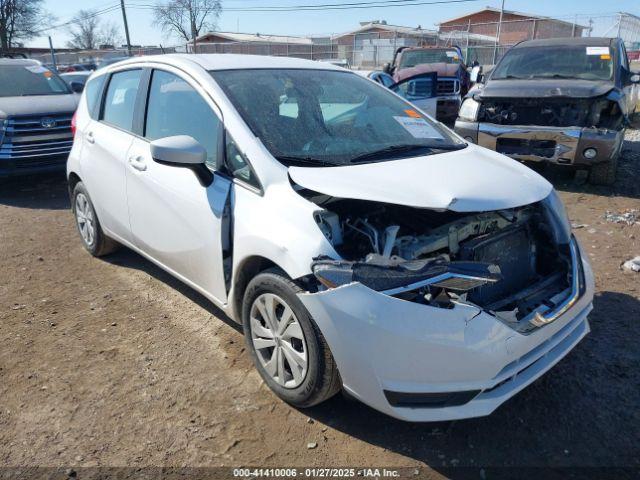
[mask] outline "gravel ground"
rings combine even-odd
[[[409,424],[394,420],[339,395],[322,405],[302,412],[281,402],[272,395],[251,366],[239,329],[206,300],[127,249],[101,260],[91,258],[82,248],[73,224],[63,177],[14,181],[0,188],[0,464],[4,466],[134,466],[319,466],[365,466],[414,467],[435,477],[468,474],[469,478],[485,478],[492,467],[625,467],[640,468],[640,350],[640,274],[621,271],[622,262],[640,254],[640,226],[605,222],[604,212],[640,208],[640,132],[629,132],[617,184],[612,188],[578,185],[564,172],[548,172],[565,201],[577,235],[587,250],[595,270],[597,291],[591,321],[592,333],[549,373],[486,418],[431,424]]]

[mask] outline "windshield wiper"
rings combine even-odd
[[[348,161],[351,163],[357,163],[372,160],[385,159],[396,154],[408,154],[426,150],[431,154],[435,150],[445,151],[458,150],[466,147],[466,144],[447,144],[445,145],[431,144],[425,145],[393,145],[371,152],[366,153],[352,158]]]
[[[559,74],[554,74],[550,75],[532,75],[528,78],[540,78],[544,79],[544,78],[565,79],[576,79],[576,77]]]
[[[294,165],[296,164],[304,166],[323,167],[327,167],[340,166],[340,164],[323,160],[316,159],[311,157],[307,157],[291,156],[281,155],[283,156],[276,156],[275,158],[285,164],[289,165]]]

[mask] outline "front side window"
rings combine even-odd
[[[6,65],[0,66],[0,97],[43,95],[49,95],[70,94],[71,92],[66,83],[56,74],[44,66],[37,64],[29,64],[25,65]]]
[[[326,70],[269,69],[215,71],[211,73],[255,135],[259,138],[275,158],[286,164],[303,164],[311,166],[342,165],[435,153],[445,149],[462,148],[466,145],[439,124],[423,116],[410,105],[387,90],[354,73]]]
[[[608,80],[612,78],[613,72],[613,55],[610,48],[605,46],[566,45],[560,46],[522,47],[513,49],[508,51],[491,74],[491,80],[512,79],[553,78],[561,79]]]
[[[145,125],[145,138],[150,140],[179,135],[187,135],[192,137],[200,143],[207,151],[207,165],[212,168],[216,168],[218,145],[218,135],[221,124],[220,120],[200,94],[185,80],[171,73],[159,70],[154,70],[150,88]]]
[[[402,52],[399,64],[399,68],[409,68],[424,64],[440,63],[453,64],[460,63],[461,60],[458,52],[454,49],[444,49],[432,48],[434,49],[414,50],[406,50]]]
[[[110,124],[128,131],[132,131],[134,110],[137,94],[142,73],[142,70],[129,70],[127,71],[117,72],[112,75],[107,89],[102,119],[106,122]]]

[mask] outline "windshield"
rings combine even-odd
[[[423,50],[406,50],[402,52],[399,64],[399,68],[409,68],[424,64],[438,63],[455,64],[460,63],[459,53],[454,49],[427,49]]]
[[[42,95],[46,95],[67,94],[71,93],[66,83],[50,70],[41,65],[35,64],[33,65],[6,65],[0,66],[0,97]]]
[[[508,51],[490,76],[492,80],[504,79],[557,78],[566,78],[590,80],[608,80],[612,78],[613,70],[612,54],[608,46],[592,46],[577,45],[569,46],[523,47]]]
[[[357,161],[382,161],[392,158],[432,153],[439,149],[461,148],[466,146],[445,128],[420,114],[410,105],[386,89],[353,73],[323,70],[293,69],[289,70],[257,69],[217,71],[211,73],[253,132],[277,159],[288,165],[296,161],[311,166],[342,165]],[[375,152],[383,152],[378,159]]]

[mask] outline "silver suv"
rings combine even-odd
[[[44,66],[39,61],[24,59],[0,59],[0,178],[16,175],[21,175],[47,171],[63,170],[73,142],[72,127],[72,117],[79,99],[76,91],[81,91],[82,86],[68,85],[54,72]]]

